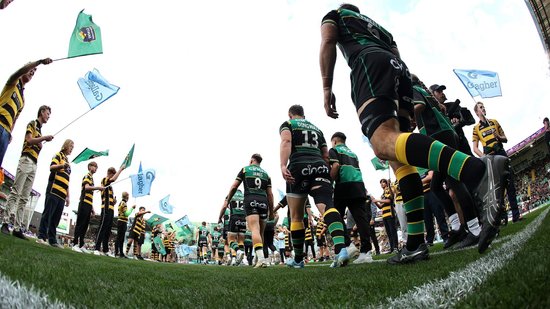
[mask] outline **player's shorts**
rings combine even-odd
[[[208,243],[207,239],[199,239],[198,243],[198,247],[206,247]]]
[[[318,248],[319,247],[324,246],[326,246],[326,239],[323,235],[322,237],[320,237],[316,239],[317,243]]]
[[[352,93],[352,98],[357,110],[368,100],[374,97],[385,97],[393,101],[397,99],[400,108],[404,108],[412,113],[413,106],[412,101],[413,95],[411,75],[405,63],[391,52],[380,49],[374,51],[364,52],[357,57],[352,67],[351,75]]]
[[[412,100],[413,95],[411,75],[405,63],[392,53],[381,49],[376,49],[375,51],[365,52],[358,56],[352,68],[351,76],[352,90],[352,98],[357,110],[368,100],[375,97],[385,99],[383,100],[377,100],[375,104],[371,103],[363,110],[359,116],[359,120],[362,127],[363,134],[370,139],[380,124],[392,118],[400,120],[400,130],[404,132],[410,131],[410,124],[408,120],[401,123],[405,118],[398,118],[397,113],[398,109],[403,109],[407,111],[409,115],[414,116],[414,112]],[[399,105],[394,105],[396,100]]]
[[[244,199],[244,207],[246,216],[253,215],[259,215],[260,220],[266,220],[268,215],[268,202],[267,198],[262,196],[256,195],[247,195]]]
[[[319,186],[327,191],[327,195],[329,194],[332,199],[332,187],[330,175],[330,169],[328,165],[321,157],[311,156],[300,156],[295,158],[291,158],[288,168],[295,180],[296,181],[292,184],[287,183],[287,195],[291,197],[306,197],[311,190],[311,188]]]
[[[165,249],[166,255],[165,256],[172,254],[171,253],[171,249],[166,247]]]
[[[214,250],[218,248],[218,246],[219,242],[212,242],[212,250]]]
[[[133,231],[135,230],[131,229],[128,238],[130,239],[134,239],[135,241],[139,241],[140,237],[140,234]]]
[[[143,245],[144,243],[145,238],[145,234],[141,234],[139,237],[138,242],[139,245]]]
[[[230,229],[229,231],[233,233],[245,233],[246,231],[246,218],[243,216],[232,216],[230,219]]]

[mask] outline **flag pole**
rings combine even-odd
[[[123,181],[126,180],[130,179],[130,176],[127,177],[119,180],[118,180],[108,185],[106,188],[111,187],[113,185]]]
[[[80,55],[74,56],[70,56],[59,58],[52,60],[53,61],[58,61],[70,59],[75,58],[86,56],[93,55],[101,54],[104,52],[99,52],[97,53],[93,53]]]
[[[89,109],[89,110],[72,121],[60,130],[54,134],[52,135],[55,136],[72,124],[84,116],[92,110],[93,109]]]

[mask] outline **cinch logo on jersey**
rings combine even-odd
[[[326,173],[329,173],[329,169],[326,165],[322,165],[315,167],[310,166],[312,165],[308,165],[307,167],[302,169],[302,175],[306,176],[311,175]]]
[[[255,201],[250,202],[250,206],[253,208],[256,208],[267,209],[267,204],[265,203],[261,203],[254,200]]]

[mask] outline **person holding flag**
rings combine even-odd
[[[15,230],[11,233],[18,238],[25,238],[21,229],[26,227],[22,225],[23,211],[28,202],[36,174],[38,157],[42,147],[42,142],[51,141],[54,137],[50,135],[42,136],[41,129],[43,124],[47,123],[50,117],[51,110],[50,106],[42,105],[38,111],[37,119],[29,122],[27,126],[21,156],[18,164],[14,181],[7,199],[1,231],[6,234],[9,234],[8,223],[13,216]]]
[[[134,259],[144,260],[141,254],[141,245],[143,242],[141,239],[145,234],[146,223],[144,218],[144,214],[151,213],[150,211],[146,211],[145,207],[141,206],[140,205],[138,213],[135,216],[131,231],[130,232],[126,248],[126,254],[127,256],[133,242],[134,248]]]
[[[52,247],[62,248],[64,247],[57,242],[56,231],[63,213],[63,206],[68,207],[70,203],[69,184],[71,169],[67,156],[71,154],[74,147],[74,142],[68,138],[63,144],[61,149],[52,159],[50,166],[50,174],[46,191],[46,198],[44,208],[40,222],[38,237],[44,243],[48,242]]]
[[[3,89],[0,95],[0,167],[2,167],[3,160],[9,143],[10,143],[12,138],[11,134],[17,120],[25,105],[24,93],[25,85],[32,80],[38,66],[42,64],[46,65],[52,63],[52,59],[48,58],[43,59],[28,63],[11,75]]]
[[[122,192],[122,200],[118,207],[117,232],[117,238],[115,244],[115,256],[119,256],[121,258],[128,258],[124,254],[124,241],[126,233],[128,221],[128,218],[134,209],[135,209],[136,205],[133,205],[129,210],[127,204],[129,197],[129,192]]]
[[[73,250],[78,252],[87,253],[91,253],[84,247],[84,238],[89,225],[91,215],[95,214],[93,207],[93,191],[97,190],[102,191],[106,188],[102,186],[94,186],[93,174],[97,171],[98,166],[96,162],[93,161],[88,164],[88,173],[83,177],[81,189],[81,194],[78,209],[73,241]]]
[[[106,177],[102,178],[101,184],[105,189],[102,194],[101,215],[99,230],[97,235],[94,254],[97,255],[106,255],[109,250],[109,240],[111,232],[111,228],[114,215],[114,209],[116,201],[115,202],[114,191],[112,185],[118,178],[121,172],[126,168],[126,164],[123,164],[118,171],[113,167],[109,167]]]
[[[477,102],[474,108],[475,113],[479,119],[479,121],[474,127],[472,140],[474,152],[480,157],[488,155],[498,155],[507,157],[507,153],[504,149],[503,143],[507,143],[507,138],[502,128],[496,119],[490,119],[486,118],[486,110],[482,102]],[[514,223],[521,220],[520,213],[517,202],[513,171],[510,171],[510,179],[506,188],[507,196],[512,212],[512,220]],[[480,141],[483,147],[483,154],[479,149],[479,145]]]

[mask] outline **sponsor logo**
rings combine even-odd
[[[320,174],[324,174],[329,173],[329,169],[328,166],[325,165],[315,166],[308,165],[308,166],[302,169],[301,171],[302,175],[306,176],[311,175]]]
[[[90,26],[86,27],[84,27],[80,29],[79,35],[81,40],[84,42],[89,43],[96,40],[96,36],[94,28]]]

